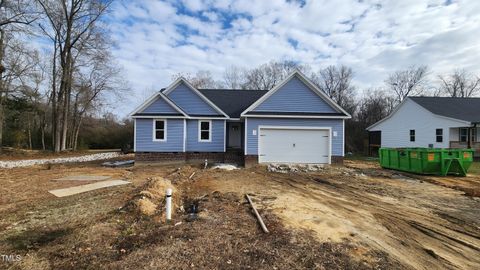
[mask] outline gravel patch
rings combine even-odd
[[[118,152],[111,152],[107,153],[102,153],[72,157],[57,158],[47,159],[32,159],[28,160],[6,161],[0,161],[0,168],[7,168],[26,167],[30,166],[37,165],[52,163],[52,164],[57,163],[62,163],[83,162],[87,162],[97,160],[101,160],[114,158],[118,157],[122,154]]]

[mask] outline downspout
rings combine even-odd
[[[467,130],[467,148],[470,149],[471,149],[471,128],[470,126]]]
[[[467,139],[468,144],[467,146],[469,150],[470,149],[472,148],[472,127],[469,127],[468,130],[468,141]],[[478,123],[473,123],[473,129],[475,129],[475,136],[477,136],[476,132],[477,124]]]
[[[477,131],[477,123],[474,123],[473,128],[475,132],[474,133],[475,135],[474,142],[475,144],[478,136]]]

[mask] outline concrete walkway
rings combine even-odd
[[[112,177],[108,176],[94,175],[69,175],[71,176],[66,176],[61,178],[55,179],[52,180],[54,181],[99,181],[106,180]]]
[[[129,181],[119,180],[106,180],[108,181],[103,181],[91,184],[84,185],[67,188],[62,189],[50,190],[49,192],[54,195],[58,197],[62,197],[69,196],[81,193],[95,190],[103,188],[117,186],[121,185],[130,184],[130,182]]]

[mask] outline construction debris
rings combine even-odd
[[[326,167],[322,164],[269,164],[267,168],[268,171],[271,172],[287,173],[291,172],[295,173],[296,172],[313,172],[325,170]]]
[[[263,220],[255,207],[249,195],[247,194],[245,194],[246,197],[252,208],[254,212],[256,217],[260,224],[262,229],[265,233],[269,233],[269,232],[266,226],[263,221]]]
[[[116,167],[133,166],[134,164],[134,160],[128,160],[126,161],[110,161],[102,163],[102,166],[109,167]]]
[[[0,168],[9,168],[24,167],[36,165],[47,164],[69,163],[76,162],[88,162],[98,160],[116,158],[122,154],[118,152],[109,152],[107,153],[102,153],[72,157],[53,158],[45,159],[34,159],[24,160],[4,161],[0,161]]]
[[[238,167],[232,164],[218,163],[216,164],[214,164],[216,165],[211,168],[214,169],[220,169],[229,171],[234,170],[240,169]]]

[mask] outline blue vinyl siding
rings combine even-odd
[[[272,95],[269,97],[252,111],[281,112],[304,112],[327,113],[336,113],[336,110],[329,105],[326,101],[306,85],[298,78],[295,76]]]
[[[221,115],[186,85],[184,83],[180,83],[176,88],[171,91],[168,95],[169,98],[174,101],[177,106],[178,106],[188,114],[195,115]]]
[[[158,96],[155,101],[142,111],[139,113],[150,113],[169,114],[179,114],[179,112],[164,100],[162,97]]]
[[[211,142],[199,142],[198,137],[198,130],[199,120],[187,120],[187,137],[186,152],[223,152],[224,150],[225,139],[224,132],[225,124],[225,120],[212,120]]]
[[[135,119],[135,123],[136,133],[135,140],[136,152],[183,152],[183,143],[184,119],[166,119],[167,129],[167,141],[153,141],[153,119]]]
[[[248,118],[246,122],[247,146],[247,155],[258,155],[258,136],[259,132],[258,127],[259,125],[282,126],[302,126],[325,127],[329,127],[332,129],[332,156],[344,156],[343,145],[344,136],[343,131],[343,119],[320,119],[276,118]],[[337,132],[337,137],[333,136],[333,132]],[[257,130],[256,135],[253,135],[253,130]]]

